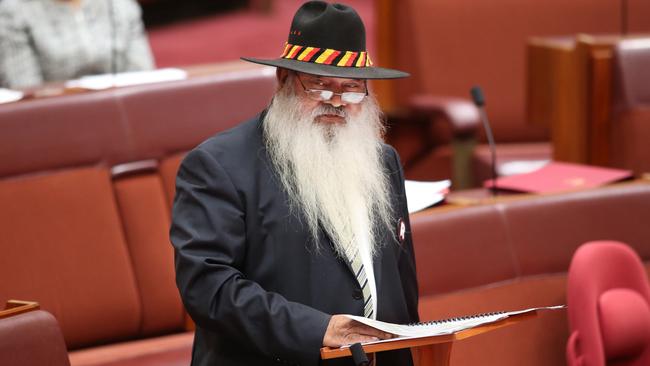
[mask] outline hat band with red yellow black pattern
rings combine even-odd
[[[342,67],[367,67],[372,66],[372,62],[366,51],[357,52],[349,51],[342,51],[325,48],[309,47],[297,45],[292,45],[287,43],[281,58],[326,65],[330,65]]]

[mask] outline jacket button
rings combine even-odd
[[[357,289],[355,289],[352,294],[352,297],[357,300],[359,300],[363,299],[363,294],[361,290]]]

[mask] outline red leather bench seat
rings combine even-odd
[[[126,339],[139,332],[142,310],[137,284],[114,196],[109,171],[90,167],[24,178],[0,180],[0,219],[3,223],[2,245],[4,258],[9,259],[0,269],[4,296],[23,299],[35,299],[46,309],[54,314],[59,321],[69,348],[78,348],[100,343],[106,339]]]
[[[478,313],[562,304],[566,303],[566,272],[575,249],[585,241],[605,239],[624,241],[634,248],[644,260],[650,261],[650,227],[645,223],[650,213],[650,181],[627,183],[598,189],[544,196],[533,196],[491,204],[460,208],[437,208],[413,215],[411,221],[416,257],[420,294],[419,312],[422,320],[432,320]],[[458,342],[454,346],[450,363],[454,365],[556,365],[564,363],[564,350],[569,331],[565,312],[558,311],[499,330]]]
[[[275,87],[275,70],[265,67],[245,67],[240,70],[231,68],[226,72],[180,81],[22,102],[0,106],[0,219],[3,223],[0,245],[3,261],[0,271],[0,302],[13,298],[38,301],[43,309],[53,314],[60,324],[72,365],[126,366],[131,365],[189,365],[193,337],[174,280],[173,252],[168,237],[176,171],[184,152],[209,137],[259,113],[268,103]]]
[[[120,106],[111,91],[107,91],[20,102],[0,106],[0,178],[30,174],[37,174],[52,170],[70,167],[102,164],[106,166],[121,161],[129,161],[133,155],[129,142],[127,126],[122,123],[123,117]]]

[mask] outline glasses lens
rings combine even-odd
[[[310,98],[314,100],[321,101],[326,101],[330,100],[333,96],[334,92],[328,90],[308,89],[310,90],[306,90],[306,91]]]
[[[318,90],[319,99],[323,101],[327,101],[331,99],[332,98],[334,94],[332,91],[328,90]]]
[[[341,99],[344,103],[348,103],[355,104],[362,102],[366,95],[365,93],[353,92],[345,92],[341,94]]]

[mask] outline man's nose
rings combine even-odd
[[[347,104],[343,102],[341,98],[341,95],[337,94],[334,94],[331,99],[324,102],[336,107],[344,106]]]

